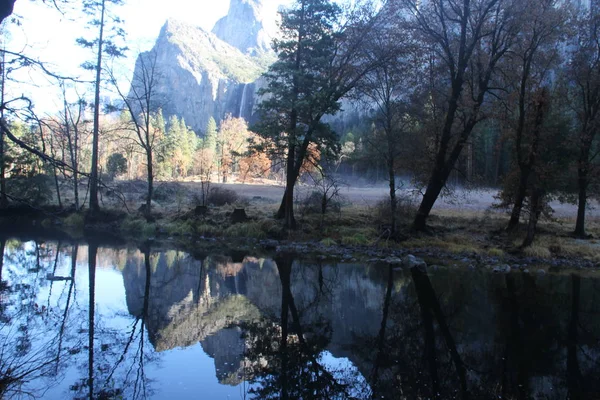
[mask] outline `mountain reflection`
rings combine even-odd
[[[161,398],[175,392],[174,381],[187,390],[176,395],[195,399],[199,392],[191,389],[199,377],[184,377],[178,357],[200,346],[215,366],[200,371],[216,380],[206,392],[253,399],[592,399],[600,397],[599,355],[598,284],[595,274],[494,274],[484,270],[395,270],[389,265],[336,265],[308,263],[283,253],[271,260],[239,255],[206,257],[199,260],[179,251],[158,251],[146,246],[140,250],[114,249],[82,244],[0,242],[4,256],[0,262],[1,277],[0,326],[0,393],[5,397],[84,398]],[[189,362],[183,368],[196,368]]]

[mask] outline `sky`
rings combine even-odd
[[[93,59],[93,53],[74,44],[78,37],[94,37],[95,32],[85,29],[86,18],[76,8],[82,3],[78,0],[70,0],[71,5],[62,6],[60,11],[40,1],[17,0],[13,16],[18,16],[20,24],[8,24],[9,35],[7,35],[8,49],[25,54],[48,63],[49,69],[70,76],[82,76],[81,62]],[[120,62],[118,69],[124,81],[132,74],[137,53],[151,49],[163,25],[168,18],[173,18],[194,24],[210,31],[218,19],[226,15],[229,7],[229,1],[215,0],[125,0],[125,5],[114,8],[125,22],[123,26],[127,33],[128,57]],[[46,78],[34,74],[20,78],[23,82],[17,90],[35,93],[37,111],[46,112],[59,108],[60,101],[52,91]],[[275,7],[284,0],[263,0],[267,5]],[[48,93],[44,96],[40,96],[40,91]]]

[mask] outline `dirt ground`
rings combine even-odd
[[[493,189],[486,189],[468,190],[458,189],[453,195],[441,197],[436,203],[434,209],[454,210],[478,212],[484,212],[497,202],[494,197],[498,191]],[[212,183],[212,187],[221,186],[235,191],[239,195],[251,199],[259,197],[270,202],[277,203],[281,200],[284,190],[283,186],[274,182],[264,181],[260,184],[243,184],[239,183],[221,184]],[[371,206],[388,196],[389,190],[384,184],[379,186],[365,187],[344,186],[340,191],[344,201],[359,206]],[[577,210],[575,205],[554,201],[550,203],[556,217],[567,218],[576,218]],[[398,196],[405,196],[412,199],[418,205],[421,196],[416,189],[403,189],[398,192]],[[597,202],[593,202],[587,212],[587,219],[600,219],[600,207]],[[309,185],[299,185],[296,189],[296,198],[301,199],[306,197],[314,188]],[[185,186],[192,190],[200,190],[200,183],[186,182]],[[502,210],[490,209],[496,213],[502,213]]]

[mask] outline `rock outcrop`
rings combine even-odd
[[[156,83],[153,89],[156,108],[161,108],[166,118],[172,115],[183,117],[188,125],[198,133],[204,131],[211,116],[220,121],[227,114],[244,117],[250,119],[254,93],[254,82],[265,69],[252,57],[245,55],[239,50],[221,40],[212,33],[205,31],[201,28],[174,20],[168,20],[163,27],[154,47],[150,52],[142,53],[137,61],[134,76],[142,75],[141,67],[155,64]]]
[[[225,42],[235,47],[244,53],[254,56],[260,56],[271,51],[271,42],[276,31],[275,16],[274,9],[267,8],[262,0],[231,0],[228,14],[216,23],[212,31],[215,35]]]
[[[266,6],[262,0],[232,0],[228,14],[217,22],[212,32],[208,32],[199,27],[171,19],[167,20],[161,31],[153,49],[140,55],[136,63],[134,77],[141,76],[144,66],[155,65],[157,83],[153,89],[155,109],[161,108],[166,118],[174,115],[184,118],[187,124],[200,135],[204,131],[211,116],[218,122],[228,114],[251,121],[258,88],[261,84],[257,80],[275,58],[270,45],[276,27],[275,8]],[[135,77],[132,84],[136,84]]]

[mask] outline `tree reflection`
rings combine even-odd
[[[142,310],[130,326],[131,331],[126,333],[121,328],[108,328],[102,320],[108,315],[97,314],[96,301],[96,269],[98,246],[91,243],[88,248],[89,282],[88,327],[87,378],[70,387],[76,393],[82,393],[85,388],[87,398],[92,399],[100,398],[105,399],[117,398],[140,399],[146,399],[153,393],[149,386],[150,381],[146,374],[146,364],[157,359],[152,350],[147,352],[148,343],[146,321],[147,321],[151,282],[151,250],[149,246],[144,246],[143,251],[145,278]],[[100,346],[95,345],[99,340]]]
[[[47,386],[54,385],[58,379],[55,367],[58,358],[55,352],[49,351],[56,339],[49,329],[53,326],[55,321],[49,314],[46,306],[40,306],[35,300],[35,295],[46,283],[45,277],[51,264],[45,262],[51,257],[53,248],[42,243],[30,244],[11,243],[7,252],[7,243],[2,239],[0,254],[0,268],[2,272],[2,280],[7,282],[0,287],[2,314],[2,319],[0,323],[0,398],[40,396],[44,389],[37,383],[43,378]],[[6,263],[11,267],[5,272]],[[12,268],[15,262],[20,268]],[[8,283],[9,278],[13,284]]]
[[[281,285],[281,313],[279,323],[264,319],[246,325],[246,338],[249,348],[246,353],[247,361],[252,371],[250,392],[254,397],[262,399],[286,399],[317,398],[322,399],[349,398],[347,391],[349,385],[346,377],[335,376],[323,363],[321,355],[331,340],[331,327],[323,321],[304,326],[291,289],[291,274],[294,259],[291,255],[282,255],[275,259]]]

